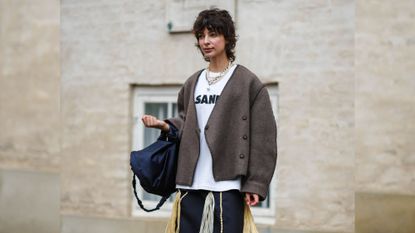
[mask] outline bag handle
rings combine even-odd
[[[136,178],[134,172],[133,174],[133,179],[132,183],[134,191],[134,194],[136,198],[138,204],[141,208],[142,209],[147,212],[152,212],[160,209],[160,208],[166,201],[169,197],[170,196],[164,196],[159,202],[155,208],[151,209],[149,209],[145,208],[142,202],[139,198],[137,194],[136,187]]]

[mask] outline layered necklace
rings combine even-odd
[[[206,79],[208,83],[209,87],[207,87],[207,91],[210,91],[210,86],[216,83],[222,79],[226,74],[229,70],[232,65],[232,62],[229,62],[227,67],[221,72],[219,72],[219,74],[215,76],[212,76],[209,70],[209,67],[206,68]]]

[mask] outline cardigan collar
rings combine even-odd
[[[236,82],[233,77],[235,76],[238,71],[239,66],[241,65],[237,64],[231,76],[225,85],[221,93],[220,97],[215,104],[206,124],[208,126],[209,126],[212,118],[214,119],[216,117],[212,116],[217,112],[219,112],[219,115],[221,115],[220,113],[226,110],[227,109],[220,108],[220,106],[223,101],[220,100],[229,98],[225,98],[231,94],[232,94],[232,91],[236,91],[232,88],[231,88],[227,86],[232,86],[231,82]],[[192,106],[192,110],[194,111],[194,117],[196,120],[196,126],[198,121],[196,111],[196,106],[194,101],[195,97],[194,95],[195,91],[196,85],[200,77],[200,76],[204,69],[203,69],[196,73],[196,76],[191,86],[191,91],[190,95],[192,98],[191,102]]]

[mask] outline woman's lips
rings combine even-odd
[[[209,52],[213,50],[214,49],[211,48],[207,49],[203,49],[204,52]]]

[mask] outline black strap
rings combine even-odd
[[[149,209],[145,208],[142,202],[139,198],[137,194],[136,187],[136,181],[135,174],[133,174],[133,179],[132,183],[134,191],[135,196],[137,200],[138,205],[145,211],[147,212],[151,212],[157,210],[161,209],[160,208],[166,201],[169,197],[170,196],[164,196],[159,202],[155,208],[151,209]]]

